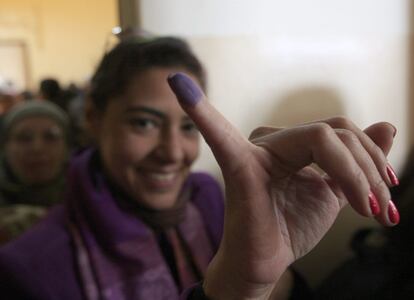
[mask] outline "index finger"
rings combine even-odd
[[[229,171],[237,169],[243,159],[236,159],[240,157],[240,153],[249,153],[244,151],[249,145],[247,139],[218,111],[211,105],[199,86],[188,76],[182,73],[171,74],[168,78],[168,82],[172,90],[175,94],[180,104],[183,109],[195,123],[212,151],[223,171]]]

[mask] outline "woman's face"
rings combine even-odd
[[[181,71],[177,69],[151,68],[133,78],[124,95],[110,100],[104,112],[96,113],[92,123],[94,128],[105,169],[111,178],[133,199],[150,208],[157,209],[167,209],[174,205],[184,182],[189,174],[191,165],[197,157],[199,152],[199,134],[193,122],[180,107],[166,80],[170,73]]]
[[[6,159],[13,173],[23,182],[27,184],[39,184],[46,183],[53,179],[62,171],[67,155],[67,148],[62,128],[51,118],[40,116],[34,116],[22,119],[12,126],[9,133],[8,139],[5,145],[5,151]]]

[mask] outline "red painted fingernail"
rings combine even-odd
[[[391,166],[391,165],[388,164],[386,168],[387,172],[388,175],[393,186],[395,186],[399,185],[399,181],[398,177],[397,177],[395,172]]]
[[[389,201],[388,210],[388,215],[390,222],[394,224],[398,224],[400,220],[400,216],[398,211],[395,205],[392,200]]]
[[[379,203],[375,195],[371,192],[369,194],[369,203],[371,210],[372,214],[375,216],[379,214],[380,212],[380,208]]]

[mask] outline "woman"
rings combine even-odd
[[[0,281],[5,282],[4,294],[35,299],[176,299],[190,285],[204,278],[204,283],[186,291],[181,296],[188,299],[207,297],[214,299],[263,299],[280,291],[280,278],[292,262],[310,250],[330,227],[340,209],[348,199],[358,212],[366,216],[376,215],[380,222],[389,225],[395,224],[397,213],[389,200],[386,153],[390,149],[395,128],[386,123],[376,124],[363,132],[346,120],[336,119],[289,129],[260,128],[253,133],[250,143],[205,100],[201,87],[205,87],[204,74],[200,65],[185,43],[176,39],[162,38],[139,42],[123,41],[105,56],[92,79],[91,104],[86,114],[97,145],[96,150],[88,150],[73,160],[70,167],[66,205],[57,209],[31,233],[0,250]],[[191,173],[190,168],[198,153],[198,128],[210,145],[223,172],[226,185],[226,212],[224,228],[221,193],[216,182],[206,174]],[[313,162],[319,163],[330,177],[322,176],[306,166]],[[181,108],[167,84],[167,76],[170,87],[178,97]],[[29,247],[43,251],[24,252]],[[36,277],[30,277],[33,269],[37,270]]]
[[[16,237],[37,222],[39,218],[43,217],[51,206],[61,201],[64,184],[64,179],[63,175],[67,160],[68,146],[67,137],[68,119],[65,113],[52,103],[32,101],[15,106],[4,118],[2,125],[2,147],[0,162],[0,244]]]

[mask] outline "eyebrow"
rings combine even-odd
[[[129,114],[130,113],[144,112],[145,113],[151,114],[163,119],[167,118],[166,114],[156,109],[150,107],[142,106],[132,106],[125,109],[125,113]]]
[[[126,114],[141,112],[142,114],[142,112],[154,115],[162,119],[167,119],[167,114],[166,114],[163,112],[158,110],[151,107],[143,106],[131,106],[125,109],[125,111]],[[187,115],[186,115],[182,118],[186,121],[192,119]]]

